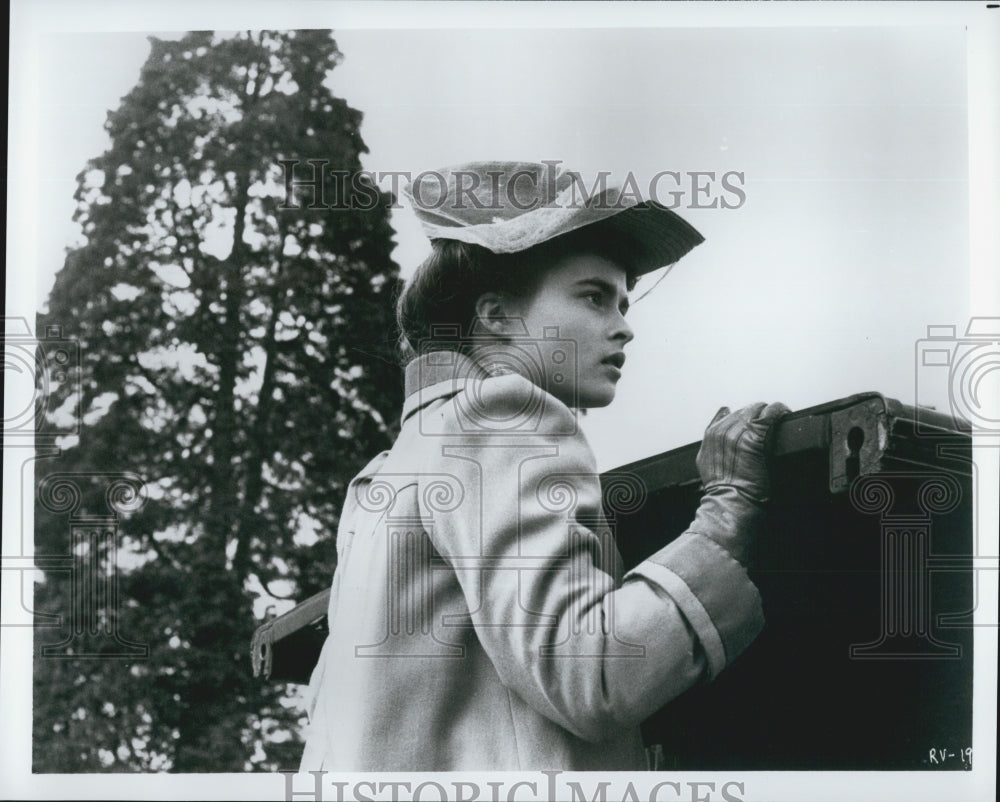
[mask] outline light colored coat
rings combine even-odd
[[[433,352],[408,365],[401,432],[392,449],[374,458],[350,484],[338,532],[338,559],[329,606],[329,634],[309,686],[310,724],[300,770],[413,771],[552,769],[575,770],[632,770],[646,768],[638,723],[691,685],[715,676],[754,639],[764,623],[758,593],[743,568],[709,538],[689,531],[623,576],[621,560],[601,507],[601,489],[592,453],[571,409],[518,374],[493,375],[456,352]]]

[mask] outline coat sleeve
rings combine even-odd
[[[332,578],[327,610],[328,629],[333,630],[337,609],[340,602],[341,580],[342,573],[338,567],[346,563],[354,537],[354,523],[356,518],[358,493],[357,488],[372,478],[384,463],[388,455],[389,451],[382,451],[373,458],[351,481],[348,486],[338,525],[336,540],[337,563]],[[304,697],[304,707],[308,718],[312,724],[319,694],[323,686],[323,680],[328,654],[329,637],[324,642],[318,661],[312,672]]]
[[[427,450],[426,477],[448,474],[461,489],[461,501],[442,511],[428,506],[429,486],[420,489],[422,523],[439,553],[454,569],[469,607],[471,623],[504,684],[538,711],[583,739],[599,742],[618,729],[636,724],[696,682],[714,676],[755,638],[764,623],[759,595],[742,567],[710,539],[689,531],[618,580],[619,557],[601,512],[601,490],[592,453],[567,406],[518,375],[484,379],[472,404],[460,396],[428,413],[434,416],[423,429]]]

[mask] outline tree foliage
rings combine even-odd
[[[34,769],[45,772],[117,770],[229,771],[296,766],[298,712],[283,703],[288,691],[251,678],[248,648],[262,589],[299,600],[327,586],[334,563],[334,535],[346,484],[367,459],[391,443],[402,396],[395,356],[391,304],[398,288],[387,213],[393,198],[362,182],[336,186],[328,173],[326,199],[338,198],[338,209],[310,207],[307,197],[287,208],[282,160],[324,159],[330,169],[358,174],[365,147],[359,133],[361,114],[333,95],[326,79],[342,56],[328,32],[194,33],[172,42],[153,39],[138,83],[106,121],[111,147],[82,171],[76,196],[85,243],[68,254],[37,330],[59,325],[64,336],[80,342],[79,398],[65,382],[49,401],[47,427],[79,418],[79,434],[61,439],[61,454],[37,462],[36,554],[85,556],[101,591],[120,594],[78,607],[85,631],[71,635],[74,572],[56,560],[36,589],[35,613],[62,616],[62,624],[38,628],[35,679]],[[143,482],[145,501],[109,510],[108,485],[131,473]],[[80,499],[72,508],[52,502],[59,476],[68,476]],[[120,644],[121,640],[148,646],[148,656]],[[80,520],[104,515],[104,524]]]

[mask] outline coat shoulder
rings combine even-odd
[[[579,432],[576,414],[560,400],[519,374],[505,374],[470,381],[442,407],[442,425],[449,433],[476,435],[521,435],[540,434],[560,436],[577,436]]]

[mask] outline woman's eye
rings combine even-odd
[[[601,306],[603,302],[603,295],[599,292],[592,292],[584,296],[596,306]]]

